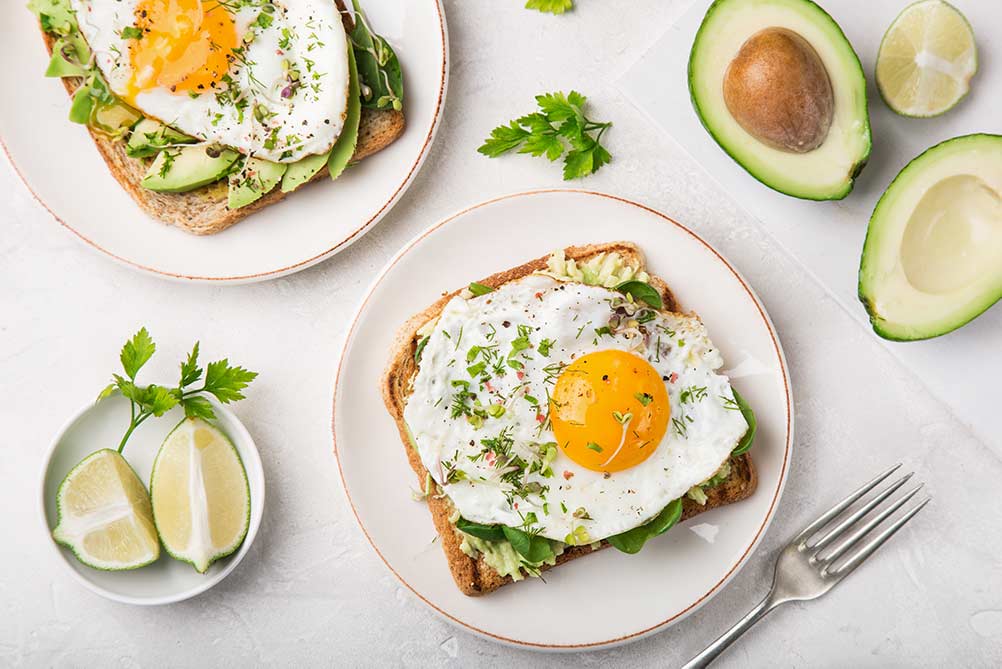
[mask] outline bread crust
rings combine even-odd
[[[423,489],[428,473],[416,450],[411,446],[403,416],[410,378],[418,371],[414,358],[417,342],[417,332],[423,325],[439,315],[449,301],[461,291],[457,290],[443,296],[430,306],[408,319],[397,332],[386,369],[380,381],[380,391],[387,409],[395,421],[410,465]],[[459,533],[450,521],[454,508],[448,498],[431,496],[427,503],[452,575],[459,589],[468,596],[485,595],[513,582],[511,576],[502,576],[487,564],[482,556],[473,559],[462,551]],[[757,475],[751,457],[747,454],[731,458],[732,472],[723,483],[706,491],[707,501],[703,506],[688,498],[683,500],[682,520],[686,520],[707,510],[742,500],[751,495],[757,486]],[[645,259],[640,248],[628,241],[565,248],[565,257],[578,261],[586,260],[601,253],[617,252],[630,265],[645,267]],[[546,268],[547,255],[479,280],[484,285],[495,288]],[[583,546],[568,547],[556,560],[555,567],[610,546],[603,540],[599,547]],[[660,278],[652,277],[649,283],[661,292],[665,310],[679,312],[680,306],[668,286]],[[554,568],[545,564],[540,571]]]
[[[87,125],[87,129],[111,174],[129,194],[140,208],[151,217],[196,235],[209,235],[221,232],[250,215],[291,195],[276,188],[253,203],[241,208],[230,210],[227,205],[228,185],[226,180],[221,180],[207,186],[183,193],[159,193],[142,187],[141,182],[153,160],[131,158],[126,154],[124,141],[113,139]],[[393,110],[375,110],[363,107],[360,120],[358,141],[350,163],[355,163],[384,149],[401,136],[405,128],[404,112]],[[83,82],[82,78],[69,77],[61,79],[70,98]],[[42,30],[46,46],[51,56],[55,38]],[[322,168],[308,183],[321,182],[330,177]],[[341,10],[346,29],[350,30],[350,19],[340,0],[335,0]]]

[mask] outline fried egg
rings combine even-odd
[[[459,295],[448,302],[426,339],[403,416],[423,463],[466,521],[524,528],[554,540],[596,541],[645,524],[693,486],[709,479],[722,465],[748,429],[726,377],[718,372],[723,362],[698,317],[654,311],[609,288],[531,275],[482,296]]]
[[[195,137],[236,149],[241,153],[277,162],[294,162],[308,155],[327,153],[342,130],[347,104],[349,74],[347,39],[335,3],[326,0],[71,0],[80,28],[95,55],[96,63],[115,95],[145,114]]]

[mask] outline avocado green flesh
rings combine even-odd
[[[703,125],[722,149],[755,178],[774,190],[799,198],[815,200],[842,199],[852,190],[854,179],[863,168],[870,154],[871,142],[867,105],[865,77],[857,55],[836,22],[822,9],[809,0],[716,0],[708,11],[696,36],[690,55],[688,77],[692,103]],[[824,65],[830,80],[834,97],[834,115],[828,135],[819,147],[806,153],[793,153],[770,147],[746,131],[732,116],[724,100],[723,83],[727,69],[743,44],[756,33],[769,28],[785,28],[798,34],[811,44]]]
[[[878,202],[870,221],[862,255],[859,279],[859,295],[870,316],[875,331],[883,338],[906,341],[936,337],[961,327],[1002,299],[1002,136],[981,134],[955,138],[929,149],[903,169]]]
[[[135,158],[149,157],[156,154],[167,145],[194,143],[196,140],[170,127],[150,118],[143,118],[133,129],[126,145],[126,152],[128,156]]]
[[[323,154],[309,156],[289,165],[282,179],[281,188],[282,192],[291,192],[309,181],[327,164],[332,179],[338,178],[348,164],[355,151],[357,145],[361,108],[358,74],[352,47],[349,42],[348,52],[349,70],[349,93],[347,110],[344,126],[331,151]]]
[[[228,209],[238,209],[256,201],[275,188],[286,171],[287,165],[249,156],[240,170],[229,175]]]
[[[185,192],[196,189],[214,182],[226,176],[239,157],[237,152],[227,149],[221,149],[216,156],[210,155],[205,144],[201,144],[171,149],[165,149],[158,154],[141,183],[143,187],[154,191],[172,193]]]

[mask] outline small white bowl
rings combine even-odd
[[[87,455],[103,448],[116,449],[129,423],[129,403],[123,397],[116,395],[98,403],[89,403],[76,413],[56,435],[45,460],[40,490],[40,514],[47,540],[73,577],[88,589],[110,600],[137,605],[161,605],[180,601],[196,596],[217,584],[233,571],[249,550],[261,522],[265,498],[265,483],[260,456],[249,433],[233,413],[214,401],[218,427],[230,437],[242,460],[249,484],[251,508],[248,532],[237,552],[214,563],[205,574],[199,574],[191,565],[172,559],[163,549],[159,559],[151,565],[130,571],[108,572],[91,568],[77,561],[71,551],[55,543],[50,534],[58,521],[56,502],[57,489],[66,474]],[[183,417],[183,412],[177,407],[160,418],[151,418],[136,429],[122,453],[148,487],[154,459],[164,438]]]

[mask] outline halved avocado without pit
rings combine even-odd
[[[702,123],[720,147],[757,180],[779,192],[803,199],[828,200],[845,198],[870,155],[871,141],[864,73],[857,56],[838,24],[821,8],[809,0],[716,0],[709,8],[693,43],[688,68],[688,83],[693,106]]]
[[[871,217],[863,250],[859,275],[859,294],[877,334],[887,339],[902,341],[926,339],[946,334],[968,323],[1002,298],[1002,135],[975,134],[951,139],[927,150],[904,168],[881,197]]]

